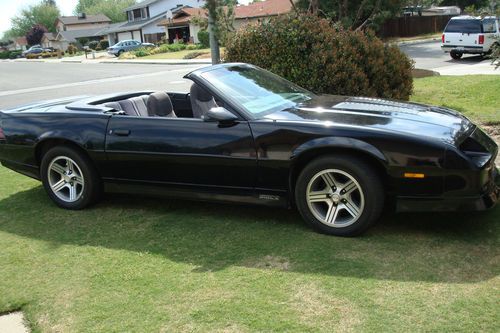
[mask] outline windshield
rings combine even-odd
[[[455,20],[450,20],[448,24],[445,29],[445,32],[450,33],[481,33],[482,31],[482,25],[480,20],[478,19],[457,19]]]
[[[237,104],[242,107],[255,118],[259,118],[265,115],[293,107],[312,98],[314,94],[274,74],[265,70],[246,65],[238,65],[230,67],[222,67],[202,73],[201,76],[207,80],[226,96]]]

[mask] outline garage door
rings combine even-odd
[[[138,41],[141,42],[141,35],[140,31],[133,31],[133,39]]]
[[[123,33],[118,33],[118,41],[129,40],[131,39],[131,35],[130,32],[121,32]]]

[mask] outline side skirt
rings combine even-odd
[[[201,186],[178,184],[134,182],[112,179],[104,179],[104,192],[128,194],[133,193],[140,195],[145,195],[159,197],[170,197],[198,201],[237,203],[263,205],[270,206],[288,208],[289,204],[286,192],[279,192],[262,189],[253,189],[231,188],[208,186]]]

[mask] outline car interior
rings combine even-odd
[[[172,93],[160,92],[146,93],[138,95],[128,95],[123,99],[108,100],[100,105],[119,111],[123,111],[124,115],[139,117],[156,117],[179,118],[196,118],[203,119],[204,114],[214,107],[218,106],[213,96],[196,83],[193,83],[188,94],[180,93]]]

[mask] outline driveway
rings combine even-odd
[[[447,54],[441,51],[440,46],[441,45],[440,41],[434,41],[430,42],[400,45],[400,49],[415,61],[415,68],[433,70],[438,72],[443,75],[456,75],[479,74],[500,74],[500,70],[495,70],[491,63],[491,59],[484,59],[480,56],[470,55],[464,55],[462,59],[458,60],[454,60]]]

